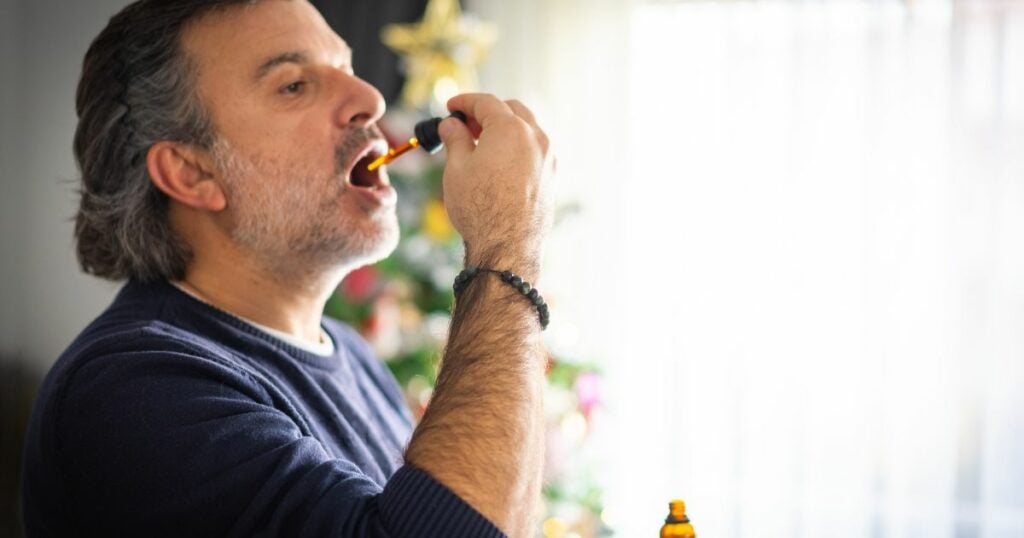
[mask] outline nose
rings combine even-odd
[[[383,116],[386,106],[382,94],[374,87],[365,81],[352,74],[342,73],[338,78],[338,100],[335,118],[341,127],[367,126],[373,124]]]

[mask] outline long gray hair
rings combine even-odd
[[[173,232],[168,217],[168,198],[151,182],[146,166],[146,152],[156,141],[171,140],[209,149],[215,137],[214,129],[195,89],[195,65],[186,55],[180,40],[186,25],[209,12],[235,4],[252,3],[256,0],[139,0],[114,15],[86,52],[75,103],[79,120],[74,139],[74,154],[82,174],[80,207],[75,219],[75,235],[78,258],[84,272],[115,281],[130,278],[145,281],[182,278],[192,254],[187,245]]]

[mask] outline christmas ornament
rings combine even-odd
[[[496,38],[497,32],[494,26],[463,15],[458,0],[429,0],[422,22],[410,24],[394,24],[383,27],[382,38],[384,43],[402,57],[406,71],[406,82],[402,92],[402,105],[413,108],[422,108],[434,104],[434,109],[444,110],[443,104],[455,94],[475,90],[477,86],[477,69],[484,59]]]

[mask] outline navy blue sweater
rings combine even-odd
[[[503,536],[497,528],[454,493],[422,471],[402,463],[402,451],[411,433],[411,418],[393,376],[350,326],[325,318],[323,325],[337,349],[330,358],[306,352],[193,298],[169,284],[127,284],[110,307],[81,334],[55,364],[43,383],[29,427],[23,478],[24,512],[28,536],[108,535],[185,536],[313,536],[420,537]]]

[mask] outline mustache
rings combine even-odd
[[[367,143],[378,140],[386,140],[382,131],[375,125],[363,126],[352,127],[345,136],[341,144],[337,147],[335,152],[336,168],[338,174],[343,174],[347,166]]]

